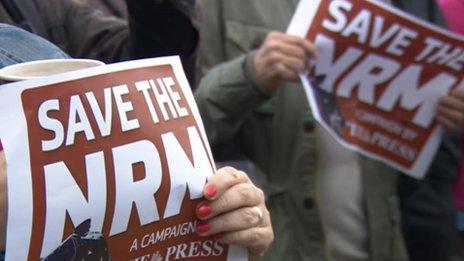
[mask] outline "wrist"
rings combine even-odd
[[[259,79],[254,64],[256,51],[253,51],[246,56],[244,61],[243,64],[243,73],[247,82],[248,83],[259,93],[261,97],[266,98],[264,99],[269,98],[272,94],[267,88],[263,86],[261,80]]]
[[[259,88],[265,92],[270,95],[274,93],[278,86],[278,84],[275,80],[268,76],[267,72],[265,72],[264,66],[260,63],[257,52],[252,52],[249,64],[250,69],[249,70],[253,77],[256,84]]]

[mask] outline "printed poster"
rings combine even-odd
[[[369,157],[379,160],[401,171],[418,178],[424,176],[440,144],[443,130],[434,119],[437,105],[440,98],[454,89],[464,87],[464,38],[424,22],[378,1],[340,0],[301,0],[288,29],[288,33],[306,38],[315,44],[318,54],[312,62],[309,71],[301,76],[315,118],[342,144]]]
[[[195,102],[178,56],[113,64],[34,80],[0,86],[0,138],[5,150],[8,180],[8,216],[6,260],[135,260],[139,261],[178,260],[246,260],[246,249],[220,244],[212,238],[198,237],[195,231],[195,207],[202,199],[202,189],[215,168],[209,146]]]

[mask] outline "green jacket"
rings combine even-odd
[[[255,163],[259,175],[264,181],[263,187],[267,197],[267,205],[270,210],[275,234],[275,241],[266,254],[264,260],[325,260],[322,231],[315,204],[315,169],[317,157],[314,128],[316,123],[312,116],[303,88],[295,84],[286,84],[271,96],[256,81],[252,67],[253,50],[260,45],[269,31],[274,30],[285,31],[297,4],[298,0],[201,0],[203,10],[200,51],[201,72],[204,76],[195,95],[213,149],[221,152],[238,150]],[[396,172],[380,163],[362,158],[362,165],[365,201],[369,223],[371,260],[407,260],[400,229],[400,219],[396,189]]]

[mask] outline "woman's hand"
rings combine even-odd
[[[230,167],[226,167],[221,169],[209,180],[204,189],[203,193],[206,200],[198,204],[197,209],[197,215],[199,219],[197,226],[197,231],[199,235],[206,236],[215,235],[215,237],[220,243],[228,244],[241,245],[247,247],[252,258],[262,256],[273,240],[274,236],[271,224],[270,215],[265,205],[264,193],[251,182],[247,175],[243,172]]]

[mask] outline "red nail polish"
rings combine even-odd
[[[210,226],[209,226],[208,222],[200,220],[199,220],[197,224],[197,232],[200,233],[205,233],[209,231],[210,230]]]
[[[206,190],[206,194],[209,198],[213,198],[216,195],[217,191],[216,187],[214,185],[210,185],[206,187],[205,192]]]
[[[206,217],[210,215],[212,211],[212,209],[210,205],[206,202],[201,202],[197,207],[197,213],[199,217]]]
[[[223,238],[223,233],[219,233],[215,235],[214,238],[215,240],[219,240]]]

